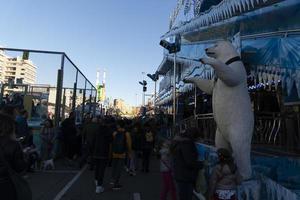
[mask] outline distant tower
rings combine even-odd
[[[102,93],[101,100],[104,101],[105,101],[106,97],[106,70],[104,69],[103,73],[102,88]]]
[[[102,85],[100,82],[100,70],[97,70],[96,79],[97,96],[97,101],[104,102],[106,97],[105,85],[106,77],[106,73],[105,69],[103,72],[103,76]]]
[[[106,70],[104,68],[103,77],[103,83],[102,81],[103,85],[105,85],[106,79]]]
[[[97,70],[96,77],[96,85],[97,87],[100,83],[100,72],[101,71]]]
[[[101,96],[101,92],[100,77],[100,71],[98,68],[96,75],[96,82],[97,96],[97,101],[100,101]]]

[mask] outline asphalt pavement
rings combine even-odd
[[[64,162],[58,162],[55,170],[45,171],[38,171],[32,174],[29,174],[27,178],[32,188],[33,194],[33,200],[111,200],[158,200],[161,184],[158,160],[154,158],[151,163],[150,172],[148,173],[143,173],[138,171],[136,176],[130,176],[124,168],[121,179],[122,189],[117,191],[113,191],[109,183],[111,178],[111,169],[109,166],[106,170],[104,184],[105,192],[101,194],[96,194],[95,191],[94,172],[89,170],[87,166],[80,170],[74,165]]]

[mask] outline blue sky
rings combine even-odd
[[[162,59],[162,49],[159,45],[160,36],[168,30],[169,18],[171,12],[176,5],[176,0],[71,0],[8,0],[0,0],[1,4],[0,19],[0,45],[7,47],[37,49],[61,51],[66,52],[69,56],[78,66],[85,75],[89,78],[92,83],[95,83],[97,69],[103,70],[105,68],[107,72],[107,95],[116,98],[121,98],[132,105],[136,105],[136,94],[138,94],[138,103],[141,103],[141,94],[142,88],[138,83],[143,77],[142,72],[152,73],[156,70]],[[39,69],[38,74],[46,82],[53,82],[54,74],[49,74],[49,66],[48,69]],[[148,92],[153,92],[153,85],[148,78],[149,86]]]

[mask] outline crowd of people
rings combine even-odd
[[[208,176],[205,172],[206,165],[203,156],[196,147],[195,142],[201,135],[196,128],[190,128],[183,131],[177,131],[176,137],[159,139],[159,134],[165,130],[163,126],[159,125],[156,120],[129,119],[117,118],[110,116],[100,117],[91,117],[87,115],[81,125],[76,125],[74,113],[70,113],[69,117],[62,122],[59,128],[54,127],[52,120],[47,118],[43,123],[40,132],[40,149],[36,148],[33,142],[32,131],[27,123],[28,114],[26,110],[6,106],[1,109],[0,116],[0,189],[1,199],[13,200],[18,198],[18,192],[12,192],[18,189],[10,179],[10,171],[22,175],[27,172],[33,172],[38,162],[46,164],[50,160],[54,169],[53,161],[64,157],[71,163],[76,163],[80,168],[87,164],[90,170],[94,170],[95,184],[95,193],[104,193],[103,181],[108,167],[111,167],[110,182],[112,190],[120,190],[122,186],[122,173],[126,170],[130,176],[135,176],[139,173],[149,173],[151,169],[151,161],[156,153],[160,161],[161,185],[160,200],[167,200],[170,194],[171,200],[192,200],[196,191],[201,192],[200,198],[215,199],[236,199],[236,190],[240,177],[230,153],[225,149],[218,149],[219,162]]]

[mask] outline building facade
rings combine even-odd
[[[23,59],[24,58],[18,57],[10,57],[5,54],[4,51],[0,51],[0,79],[1,83],[6,83],[23,84],[27,84],[31,85],[36,83],[36,80],[37,68],[33,63],[32,61]]]

